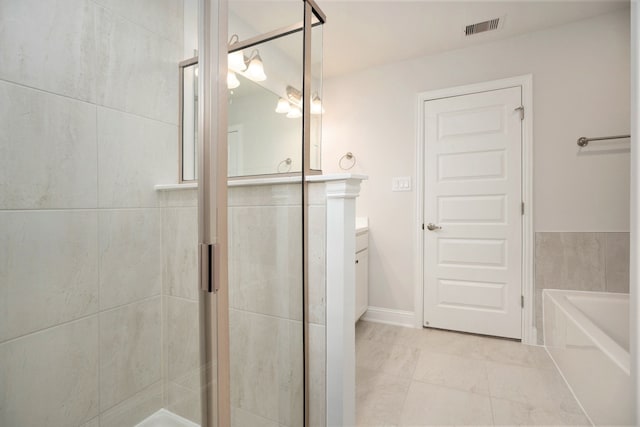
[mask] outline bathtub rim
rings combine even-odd
[[[545,295],[547,295],[554,303],[567,317],[579,329],[594,342],[598,349],[608,356],[614,363],[628,375],[630,375],[630,352],[625,350],[623,347],[610,337],[595,324],[566,298],[567,295],[588,296],[625,296],[629,297],[629,293],[618,293],[594,291],[562,290],[563,289],[543,289],[543,340],[545,348],[548,348],[546,337]]]

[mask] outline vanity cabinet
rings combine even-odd
[[[355,282],[355,300],[356,304],[355,311],[355,321],[357,322],[366,311],[368,307],[368,229],[356,231]]]

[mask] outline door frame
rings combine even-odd
[[[424,105],[426,101],[514,87],[522,87],[522,105],[525,111],[522,129],[522,158],[521,162],[522,184],[522,201],[526,204],[522,218],[522,294],[524,298],[524,306],[522,312],[522,342],[528,344],[537,344],[537,332],[533,321],[534,309],[534,254],[533,207],[533,105],[532,74],[528,74],[509,78],[422,92],[417,95],[416,122],[416,194],[415,237],[414,242],[416,249],[415,270],[415,291],[414,300],[415,328],[423,328],[424,304],[424,232],[422,228],[424,221],[424,202],[425,198],[424,177],[425,154],[424,145]]]

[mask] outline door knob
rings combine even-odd
[[[442,229],[442,227],[432,223],[428,223],[430,224],[427,224],[427,228],[429,231],[433,231]]]

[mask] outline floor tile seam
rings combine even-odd
[[[502,365],[510,367],[518,367],[543,371],[552,371],[556,368],[551,364],[548,366],[543,366],[528,364],[519,363],[504,361],[498,361],[494,359],[487,358],[482,360],[486,362],[493,363],[493,364]]]
[[[410,380],[407,388],[406,389],[406,393],[405,391],[403,401],[402,403],[399,414],[399,418],[395,424],[399,426],[405,425],[402,423],[403,417],[403,416],[409,392],[414,381]]]
[[[474,391],[466,390],[459,388],[443,384],[438,384],[426,381],[414,379],[411,379],[411,382],[416,382],[424,385],[424,384],[453,391],[472,394],[478,396],[487,398],[491,398],[491,395]]]
[[[492,397],[489,392],[485,393],[477,391],[474,391],[453,386],[445,384],[432,382],[426,380],[413,378],[412,377],[411,381],[438,387],[447,388],[445,389],[463,392],[470,393],[490,398]]]
[[[493,399],[491,395],[491,386],[490,386],[488,370],[486,366],[486,362],[483,362],[484,368],[484,374],[487,386],[487,392],[489,393],[489,397],[490,407],[492,419],[492,423],[495,427],[496,423],[495,412],[494,410]]]
[[[588,419],[584,413],[573,412],[563,409],[560,405],[553,407],[546,405],[535,405],[527,401],[521,401],[513,399],[509,397],[490,395],[490,399],[502,400],[511,403],[519,405],[523,405],[532,410],[537,410],[542,411],[549,414],[558,413],[563,413],[571,415],[581,415]]]

